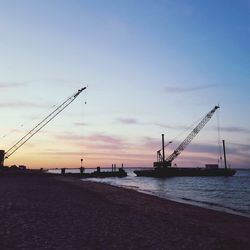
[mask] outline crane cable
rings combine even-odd
[[[84,126],[86,125],[85,122],[85,106],[87,103],[87,89],[89,88],[86,88],[86,90],[83,95],[83,105],[81,107],[81,119],[80,123],[82,123],[82,126],[81,125],[79,126],[84,128],[83,129],[83,130],[81,134],[80,133],[81,141],[81,148],[79,154],[80,155],[81,167],[85,166],[83,164],[83,160],[85,163],[85,159],[84,150],[86,148],[85,145],[85,141],[84,139],[85,135],[85,131]]]
[[[74,95],[70,97],[60,105],[51,113],[46,117],[38,124],[20,139],[10,148],[6,151],[5,156],[5,158],[7,158],[13,154],[16,151],[32,137],[37,133],[47,124],[55,117],[65,109],[69,104],[73,102],[80,93],[88,87],[84,87],[84,88],[78,90],[78,92],[74,94]]]
[[[205,116],[202,116],[194,122],[189,126],[187,127],[182,131],[175,137],[171,140],[171,144],[173,144],[176,140],[177,138],[181,138],[184,134],[188,132],[192,129],[193,129],[193,127],[201,121],[204,117]]]
[[[22,123],[16,128],[12,129],[8,132],[7,132],[3,135],[0,137],[4,140],[14,133],[19,131],[17,130],[20,128],[26,129],[24,128],[27,127],[27,124],[31,124],[34,121],[38,119],[39,118],[34,118],[34,117],[28,121],[25,121]],[[50,107],[49,108],[51,109],[56,107],[59,106],[60,103],[58,101],[58,103],[53,105]],[[46,114],[41,114],[39,117],[45,117],[45,115],[47,115],[48,111]],[[69,96],[68,98],[70,98]]]
[[[216,115],[217,119],[217,123],[218,139],[218,163],[221,167],[222,165],[222,153],[221,144],[221,140],[220,125],[220,115],[219,110]]]

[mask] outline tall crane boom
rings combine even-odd
[[[167,166],[171,166],[173,160],[185,149],[194,138],[206,124],[212,117],[215,112],[219,107],[220,106],[215,106],[200,122],[191,132],[186,138],[174,151],[166,160],[166,164]]]
[[[84,87],[80,89],[74,94],[61,104],[52,112],[46,117],[38,124],[20,139],[11,147],[4,153],[4,157],[5,159],[8,158],[24,144],[37,133],[47,124],[60,113],[70,104],[76,99],[81,92],[87,88],[88,87]]]

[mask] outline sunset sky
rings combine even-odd
[[[182,142],[194,126],[218,103],[221,107],[207,124],[175,162],[179,166],[203,166],[207,163],[216,163],[218,159],[219,138],[226,141],[228,162],[232,168],[249,167],[250,143],[250,0],[213,0],[209,1],[187,0],[98,0],[81,1],[45,0],[41,1],[29,0],[0,0],[0,110],[1,116],[0,149],[7,150],[20,138],[36,125],[57,106],[84,86],[89,86],[78,98],[42,130],[5,161],[5,165],[24,164],[31,168],[70,167],[79,167],[81,157],[85,167],[109,166],[113,163],[127,167],[151,167],[156,158],[156,152],[161,146],[161,134],[165,133],[165,141],[175,140],[166,150],[166,157]],[[218,123],[221,130],[218,134]]]

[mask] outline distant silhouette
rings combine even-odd
[[[80,169],[80,173],[83,174],[85,169],[85,168],[81,166]]]

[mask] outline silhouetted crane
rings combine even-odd
[[[194,138],[206,124],[212,117],[215,112],[219,107],[220,106],[215,106],[199,123],[190,133],[185,139],[174,151],[170,156],[165,159],[164,156],[164,147],[165,149],[164,140],[164,135],[162,135],[163,137],[162,142],[163,140],[162,146],[163,156],[162,161],[154,162],[154,166],[156,167],[160,167],[164,166],[165,167],[169,167],[172,165],[172,161],[187,147]]]
[[[88,87],[84,87],[80,89],[70,97],[68,98],[61,104],[52,112],[47,116],[39,123],[32,129],[27,133],[12,146],[5,152],[4,150],[0,150],[0,167],[3,166],[4,166],[4,160],[8,158],[15,152],[31,138],[37,133],[45,126],[54,118],[60,113],[70,104],[76,99],[81,92],[87,88]]]

